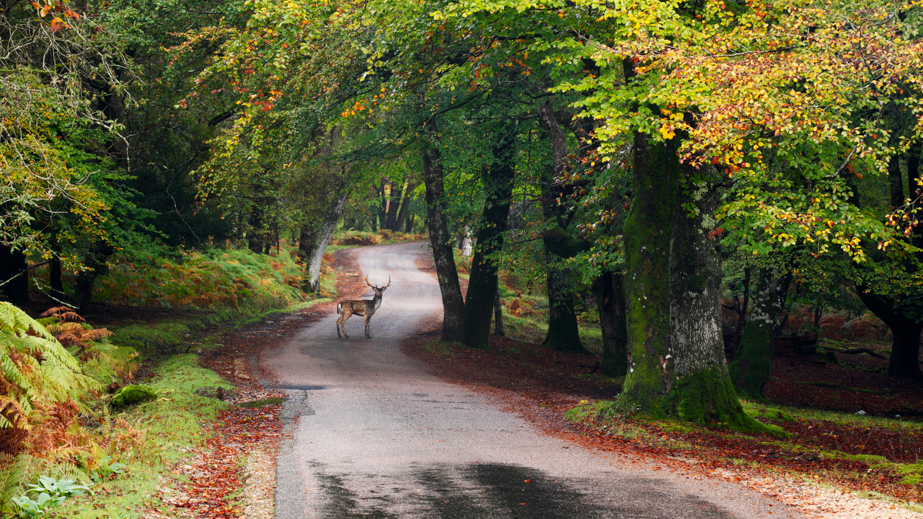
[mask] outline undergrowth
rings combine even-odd
[[[200,309],[247,309],[264,311],[285,308],[306,298],[301,290],[303,270],[295,261],[290,251],[283,250],[277,255],[256,254],[248,250],[216,249],[204,252],[184,252],[176,259],[159,259],[145,265],[129,261],[115,261],[108,276],[100,278],[95,295],[96,300],[114,304],[138,306],[189,307]]]
[[[307,296],[300,290],[302,269],[287,250],[278,255],[258,255],[245,250],[215,250],[203,253],[189,252],[171,260],[163,258],[149,265],[117,261],[107,277],[101,278],[97,298],[112,304],[182,308],[171,317],[157,321],[125,322],[109,329],[95,329],[66,306],[53,309],[36,322],[11,305],[6,305],[6,325],[0,324],[0,333],[10,334],[10,340],[0,339],[0,346],[19,349],[0,352],[0,364],[6,367],[0,378],[0,417],[16,427],[0,427],[0,440],[14,440],[7,454],[0,454],[0,517],[14,512],[12,498],[26,496],[26,490],[42,476],[75,481],[92,486],[93,495],[71,498],[53,510],[58,517],[145,517],[161,496],[162,475],[176,462],[203,444],[205,429],[226,403],[194,393],[199,387],[229,387],[217,374],[199,366],[194,352],[217,346],[209,335],[249,323],[281,311],[290,312],[325,300]],[[156,391],[157,399],[116,411],[107,404],[107,394],[136,380],[140,361],[144,361],[144,384]],[[52,377],[23,378],[22,373],[39,373],[29,364],[67,367]],[[335,294],[328,265],[322,282],[330,294]],[[44,360],[51,355],[64,360],[55,364]],[[10,381],[17,382],[18,392],[11,390]],[[34,402],[24,400],[30,394]]]

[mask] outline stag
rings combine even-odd
[[[372,316],[380,306],[383,292],[390,286],[390,277],[387,285],[381,287],[377,287],[369,283],[367,275],[365,281],[368,286],[372,288],[375,294],[372,300],[348,300],[340,302],[337,306],[337,314],[341,316],[337,320],[337,328],[338,338],[343,336],[349,338],[345,330],[345,323],[352,314],[364,316],[365,332],[365,337],[370,339],[370,320]],[[344,334],[340,335],[341,326]]]

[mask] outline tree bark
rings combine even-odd
[[[443,341],[452,342],[461,340],[464,332],[464,303],[460,288],[445,211],[444,176],[439,149],[435,147],[424,151],[423,158],[424,179],[426,190],[427,226],[443,303],[444,314],[442,336]]]
[[[264,224],[262,216],[262,208],[255,206],[251,208],[249,220],[249,229],[247,235],[248,249],[257,254],[263,254],[267,239],[266,241]]]
[[[562,269],[547,265],[546,283],[549,302],[549,318],[547,334],[541,345],[557,351],[563,351],[589,353],[580,340],[578,324],[576,316],[573,291],[571,287],[570,273],[569,269]]]
[[[349,191],[344,182],[339,189],[329,207],[319,230],[313,233],[308,233],[309,239],[312,235],[314,239],[309,241],[307,247],[302,243],[298,244],[300,249],[305,254],[306,262],[306,278],[304,288],[305,292],[316,293],[319,289],[319,277],[323,256],[328,245],[335,232],[337,224],[342,214],[349,196]],[[302,229],[302,238],[306,232]]]
[[[683,420],[700,423],[715,422],[746,429],[762,428],[757,422],[744,413],[730,379],[727,368],[720,317],[721,291],[721,265],[717,249],[718,240],[708,235],[715,227],[713,216],[718,206],[719,192],[709,184],[715,175],[714,167],[704,165],[699,171],[687,166],[682,168],[683,181],[677,199],[672,232],[670,258],[670,346],[673,358],[668,353],[661,362],[664,373],[669,375],[667,404]]]
[[[77,310],[86,313],[93,298],[93,289],[97,278],[108,274],[108,259],[115,251],[111,245],[103,243],[97,243],[94,247],[91,253],[84,257],[84,263],[87,269],[78,273],[75,284],[74,297],[74,303]]]
[[[647,135],[637,131],[633,139],[634,163],[633,202],[624,226],[627,265],[628,301],[629,370],[618,405],[623,408],[640,411],[651,416],[670,416],[693,422],[719,422],[738,429],[765,430],[764,426],[744,413],[728,376],[719,317],[721,272],[715,242],[707,236],[714,226],[713,213],[718,201],[718,192],[709,188],[700,171],[680,164],[678,153],[679,137],[666,142],[651,143]],[[625,72],[630,76],[629,63]]]
[[[0,291],[8,302],[15,304],[26,303],[30,301],[28,290],[28,266],[26,257],[22,251],[13,251],[10,246],[0,244]]]
[[[733,361],[729,368],[730,376],[739,395],[758,400],[763,400],[763,389],[768,381],[781,327],[781,320],[791,276],[768,268],[758,268],[756,274],[756,284],[750,292],[750,303],[752,307],[749,318],[744,326],[743,333]]]
[[[387,204],[385,228],[394,231],[398,230],[397,223],[398,212],[401,200],[401,190],[404,185],[396,185],[393,181],[389,185],[388,203]]]
[[[604,271],[594,283],[594,287],[600,319],[603,347],[603,354],[600,369],[602,374],[612,377],[621,377],[626,375],[628,371],[628,358],[627,351],[628,339],[626,318],[625,289],[626,282],[624,274],[620,274]]]
[[[554,350],[589,353],[581,342],[574,304],[574,295],[571,286],[569,269],[554,266],[557,260],[571,257],[579,251],[581,245],[566,230],[551,186],[562,179],[565,171],[567,154],[566,137],[549,102],[539,105],[538,113],[541,124],[549,134],[552,147],[552,166],[547,186],[543,187],[542,206],[545,220],[555,223],[555,227],[543,236],[546,253],[546,283],[549,300],[549,316],[548,331],[542,345]]]
[[[501,337],[505,335],[504,330],[503,321],[502,306],[501,302],[499,286],[495,296],[494,305],[494,334]]]
[[[514,128],[505,128],[507,133],[499,137],[493,151],[494,161],[485,172],[485,186],[487,193],[475,250],[464,309],[464,344],[471,348],[489,350],[489,341],[491,314],[495,293],[498,287],[497,266],[490,258],[493,253],[502,249],[504,232],[509,215],[509,211],[515,173],[513,151]]]
[[[412,201],[414,191],[417,184],[414,182],[409,182],[406,188],[396,221],[392,230],[396,232],[401,230],[404,226],[409,211],[409,207]]]
[[[64,299],[65,295],[63,290],[62,273],[62,267],[60,259],[58,256],[54,256],[50,259],[49,276],[49,283],[52,297],[60,300]]]
[[[647,134],[637,133],[633,140],[633,198],[624,226],[627,289],[628,371],[620,400],[629,406],[653,414],[663,414],[663,397],[672,387],[672,375],[663,368],[663,359],[671,355],[670,334],[670,242],[680,165],[677,159],[677,147],[675,142],[650,144]]]
[[[910,312],[905,312],[896,306],[896,302],[891,298],[866,292],[863,287],[857,287],[857,293],[868,309],[888,326],[892,333],[892,345],[888,368],[888,374],[892,376],[919,380],[923,380],[923,372],[920,368],[920,342],[923,331],[923,324]]]

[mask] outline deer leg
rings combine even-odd
[[[338,319],[339,326],[343,327],[342,328],[344,338],[349,338],[348,334],[346,332],[345,327],[345,323],[351,315],[352,314],[348,314],[344,313],[344,315]]]
[[[365,319],[365,335],[367,339],[370,339],[370,320],[371,316],[366,316]]]

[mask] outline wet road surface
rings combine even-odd
[[[371,322],[371,340],[364,339],[362,317],[352,317],[346,325],[351,338],[337,338],[334,314],[310,326],[278,348],[263,353],[259,360],[289,397],[282,415],[292,439],[283,443],[277,466],[276,518],[322,518],[713,518],[802,517],[785,504],[765,498],[748,488],[720,481],[684,476],[650,463],[631,463],[622,456],[596,452],[538,433],[514,414],[502,412],[478,394],[429,376],[422,365],[399,352],[400,342],[415,332],[423,320],[442,308],[436,280],[415,268],[413,259],[429,251],[419,243],[361,248],[354,252],[363,276],[377,286],[393,280]]]

